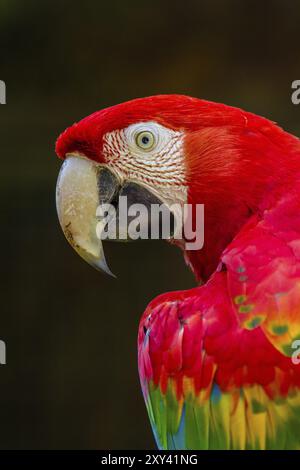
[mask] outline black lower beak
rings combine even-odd
[[[144,186],[134,182],[126,181],[121,185],[117,177],[106,167],[99,167],[98,174],[98,182],[99,204],[110,204],[115,208],[116,214],[116,218],[115,223],[117,228],[117,232],[107,236],[106,239],[120,241],[135,239],[131,237],[129,227],[138,215],[140,223],[147,224],[147,238],[155,238],[159,239],[166,238],[170,238],[174,233],[175,227],[175,220],[173,214],[162,200],[157,197],[153,192]],[[139,211],[138,206],[142,206],[147,212],[147,220],[144,220]],[[166,237],[164,231],[164,217],[169,220],[168,232],[168,236]],[[159,228],[155,233],[153,227]]]

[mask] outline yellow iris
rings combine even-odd
[[[136,142],[137,146],[143,150],[150,150],[154,147],[155,141],[155,139],[153,133],[149,131],[143,131],[139,133],[138,133],[136,137]]]

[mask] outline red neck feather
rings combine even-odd
[[[186,138],[186,148],[189,192],[188,201],[194,203],[204,203],[205,218],[204,229],[205,235],[204,248],[199,251],[190,251],[185,253],[187,261],[191,264],[197,278],[204,281],[214,272],[218,265],[221,253],[236,235],[252,214],[262,213],[264,209],[273,205],[282,194],[295,186],[296,177],[300,172],[300,140],[287,133],[269,121],[251,114],[243,113],[244,119],[244,126],[231,124],[219,127],[206,127],[202,129],[188,134]]]

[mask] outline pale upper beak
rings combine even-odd
[[[59,220],[63,231],[68,241],[80,256],[97,269],[113,275],[107,265],[104,254],[101,239],[97,238],[96,228],[98,221],[96,215],[97,208],[100,204],[99,195],[99,183],[102,167],[91,161],[85,158],[74,156],[69,156],[64,162],[61,168],[57,182],[56,197],[56,203]],[[103,189],[107,191],[107,199],[109,199],[109,192],[116,184],[117,178],[116,181],[111,181],[110,189],[108,184]],[[114,179],[113,174],[111,179]]]

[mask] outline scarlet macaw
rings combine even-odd
[[[138,336],[139,372],[144,398],[157,444],[161,449],[295,449],[300,447],[300,366],[294,356],[300,333],[300,141],[265,118],[228,106],[180,95],[161,95],[131,101],[96,112],[68,128],[57,140],[56,153],[65,161],[58,180],[57,205],[61,225],[70,243],[89,262],[99,268],[107,269],[100,240],[95,236],[96,208],[99,202],[112,201],[120,192],[139,202],[139,188],[154,200],[205,205],[204,247],[200,250],[186,250],[181,243],[185,259],[199,282],[199,286],[189,290],[162,294],[148,305],[141,319]]]

